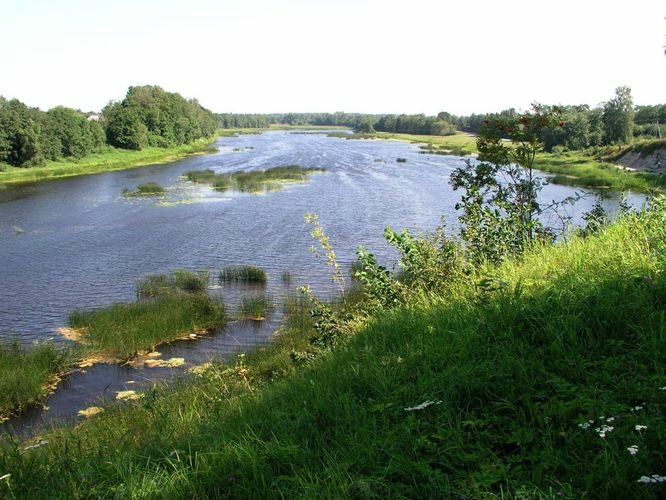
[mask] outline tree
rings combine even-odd
[[[451,176],[451,183],[454,190],[463,189],[464,193],[456,208],[464,210],[459,220],[462,224],[461,234],[472,260],[478,262],[486,260],[498,262],[508,255],[520,253],[538,238],[550,238],[550,234],[544,227],[538,217],[543,211],[536,198],[543,185],[542,181],[534,175],[534,163],[536,155],[543,147],[541,139],[544,130],[556,124],[563,125],[559,118],[559,109],[534,104],[531,111],[522,115],[504,115],[486,121],[477,140],[480,161],[467,161],[466,166],[456,169]],[[502,139],[509,136],[510,142]]]
[[[605,137],[605,142],[609,144],[616,143],[626,143],[630,142],[633,136],[634,114],[631,90],[628,86],[621,86],[615,89],[615,97],[603,105],[603,122]]]
[[[125,149],[139,150],[146,146],[148,129],[141,121],[138,113],[135,108],[128,106],[124,106],[118,103],[112,103],[105,108],[103,112],[105,117],[107,142],[114,146]]]

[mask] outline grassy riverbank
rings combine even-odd
[[[666,176],[640,172],[633,172],[625,170],[610,162],[599,161],[581,152],[568,152],[560,154],[553,154],[543,153],[538,156],[535,163],[536,168],[541,171],[556,174],[551,180],[553,183],[594,188],[606,188],[615,190],[645,192],[666,190]]]
[[[462,273],[439,292],[411,291],[406,305],[366,317],[363,304],[347,310],[349,334],[334,347],[308,360],[294,355],[311,347],[313,320],[305,312],[303,301],[290,301],[291,320],[274,342],[227,366],[214,365],[172,387],[157,387],[139,401],[111,408],[72,429],[64,427],[38,437],[47,443],[29,451],[5,441],[0,447],[0,495],[27,497],[55,496],[192,497],[388,497],[657,498],[665,493],[666,483],[642,484],[640,477],[664,473],[666,389],[666,207],[654,212],[626,217],[598,235],[536,249],[519,260]]]
[[[215,150],[211,145],[217,139],[218,135],[208,138],[198,140],[190,144],[167,148],[147,147],[139,151],[118,149],[110,147],[103,152],[90,155],[80,159],[70,159],[58,161],[49,161],[43,166],[24,168],[4,166],[0,174],[0,186],[6,185],[26,183],[118,170],[122,170],[147,165],[171,162],[190,155],[211,152]]]
[[[59,375],[63,372],[71,361],[71,352],[46,343],[40,343],[30,347],[22,347],[17,343],[0,344],[0,422],[11,414],[33,404],[43,401],[59,379]]]

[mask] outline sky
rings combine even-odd
[[[258,113],[289,112],[437,113],[444,110],[456,114],[491,112],[512,107],[525,111],[531,103],[596,105],[613,97],[616,86],[629,85],[636,105],[666,103],[666,3],[662,0],[561,0],[555,1],[339,0],[0,0],[0,94],[46,110],[59,104],[85,111],[98,111],[111,100],[121,100],[130,85],[154,84],[189,98],[196,97],[202,105],[214,111]]]

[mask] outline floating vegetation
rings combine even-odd
[[[224,307],[222,301],[214,300],[203,294],[168,294],[158,296],[155,300],[132,303],[117,303],[105,308],[91,311],[76,311],[71,314],[69,320],[70,326],[79,330],[81,341],[88,350],[104,354],[111,358],[128,359],[143,351],[150,351],[158,344],[188,337],[188,333],[211,330],[223,324],[225,320]]]
[[[196,272],[181,269],[175,269],[170,276],[165,274],[148,275],[137,282],[136,286],[137,296],[141,298],[154,297],[171,293],[185,292],[190,293],[202,293],[206,291],[210,277],[210,273],[207,269]]]
[[[101,413],[105,410],[103,408],[95,406],[93,406],[82,410],[78,411],[78,416],[82,416],[88,418]]]
[[[171,358],[167,360],[157,359],[149,359],[144,362],[144,365],[149,368],[153,368],[164,367],[173,368],[183,366],[185,362],[184,358]]]
[[[160,195],[165,193],[165,189],[157,183],[153,182],[146,182],[148,183],[141,184],[137,186],[136,190],[133,191],[127,188],[123,190],[122,195],[128,197],[153,196]]]
[[[256,149],[252,146],[247,146],[243,147],[235,147],[233,148],[233,152],[240,152],[253,150]]]
[[[238,313],[239,319],[248,319],[257,321],[264,320],[267,314],[275,308],[272,301],[268,296],[258,296],[256,297],[245,297],[242,299]]]
[[[316,172],[323,172],[323,168],[307,168],[296,165],[290,165],[270,168],[262,171],[235,172],[222,174],[210,169],[186,172],[185,177],[192,182],[212,185],[215,190],[222,191],[231,189],[243,192],[258,193],[279,190],[285,183],[302,182],[307,180],[308,176]]]
[[[119,400],[137,400],[143,397],[143,394],[136,393],[136,391],[132,390],[127,390],[125,391],[117,391],[116,395],[116,399]]]
[[[228,266],[221,270],[219,276],[220,281],[225,282],[247,282],[264,284],[267,280],[267,275],[264,270],[258,267],[249,265],[244,265],[242,266]]]
[[[406,158],[398,157],[396,160],[396,162],[401,163],[406,163],[407,161],[407,159]]]

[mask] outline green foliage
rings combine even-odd
[[[166,92],[158,86],[130,87],[124,100],[119,103],[110,103],[103,111],[104,121],[108,142],[116,147],[139,150],[146,146],[169,147],[189,143],[197,139],[212,135],[217,127],[217,122],[212,113],[199,105],[196,100],[186,100],[178,94]]]
[[[535,104],[530,112],[513,118],[490,121],[483,127],[477,141],[480,161],[475,162],[468,160],[465,167],[459,167],[452,173],[451,182],[454,190],[464,189],[461,201],[455,208],[464,210],[460,220],[462,224],[461,235],[466,244],[471,260],[478,263],[486,260],[498,262],[510,255],[519,254],[538,238],[548,237],[547,232],[537,217],[543,211],[536,199],[543,183],[534,174],[534,165],[537,153],[542,149],[541,137],[544,129],[557,122],[557,110]],[[509,144],[501,138],[505,135],[511,139]]]
[[[0,343],[0,423],[3,418],[43,399],[50,391],[50,386],[57,380],[57,376],[63,372],[70,359],[70,354],[67,350],[59,349],[49,343],[38,343],[28,347],[21,347],[17,341],[9,343]]]
[[[16,166],[26,166],[39,161],[41,127],[37,115],[37,111],[29,108],[24,104],[15,99],[10,100],[0,99],[0,161]]]
[[[328,236],[324,231],[319,221],[319,215],[308,213],[304,217],[305,221],[313,227],[310,233],[312,238],[318,242],[321,250],[323,250],[327,265],[330,269],[332,274],[331,277],[333,282],[337,284],[342,293],[345,289],[345,278],[340,264],[339,264],[333,247]],[[321,256],[318,250],[315,246],[310,246],[310,252],[317,257]]]
[[[615,89],[615,97],[605,103],[603,110],[603,121],[606,143],[626,143],[630,142],[633,136],[634,116],[634,110],[630,87],[622,86]]]
[[[158,344],[184,337],[193,332],[213,329],[223,324],[225,319],[224,307],[221,301],[214,300],[204,294],[165,294],[156,296],[155,300],[132,303],[118,303],[108,307],[92,311],[76,311],[71,314],[69,320],[70,326],[81,330],[81,340],[88,351],[122,359],[129,359],[139,352],[151,350]]]

